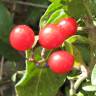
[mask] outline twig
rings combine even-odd
[[[79,31],[83,31],[89,33],[90,33],[89,29],[90,30],[94,29],[92,28],[94,27],[95,31],[96,30],[96,26],[94,26],[93,27],[91,26],[87,26],[85,27],[78,27],[77,31],[78,30]],[[91,32],[92,33],[94,31]],[[85,21],[85,23],[86,23],[86,22]]]
[[[73,96],[75,94],[74,85],[74,80],[70,80],[70,91],[69,89],[70,96]]]
[[[4,58],[4,56],[2,56],[0,64],[0,80],[2,80],[3,70]]]
[[[43,60],[45,57],[44,58],[46,49],[44,47],[41,52],[41,56]]]
[[[85,66],[83,65],[81,65],[81,71],[82,73],[77,80],[74,85],[74,89],[77,90],[80,85],[88,76],[88,72]]]
[[[88,5],[89,4],[85,4],[90,1],[86,0],[83,0],[83,4],[87,12],[89,19],[90,23],[93,23],[93,17],[90,9]]]
[[[15,12],[14,12],[16,9],[16,5],[15,0],[14,0],[12,8],[12,16],[14,19]]]
[[[6,86],[12,82],[11,80],[5,80],[7,81],[3,81],[0,83],[0,87],[5,86]]]
[[[17,0],[18,1],[15,1],[17,4],[22,5],[35,7],[40,8],[44,8],[45,9],[49,6],[38,4],[37,4],[29,2],[25,2]],[[10,0],[1,0],[4,2],[8,3],[13,4],[14,2]]]
[[[0,96],[4,96],[3,89],[0,89]]]

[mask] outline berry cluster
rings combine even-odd
[[[69,37],[75,34],[77,30],[77,24],[75,19],[71,18],[64,18],[66,19],[62,19],[59,23],[60,24],[50,24],[48,25],[44,28],[40,30],[39,35],[39,41],[40,43],[44,48],[51,49],[59,47],[64,41],[65,40]]]
[[[76,33],[77,29],[77,24],[75,19],[71,18],[66,18],[62,19],[58,24],[49,24],[45,26],[45,27],[40,30],[39,35],[39,42],[42,47],[47,49],[49,50],[60,47],[65,40]],[[30,49],[32,46],[35,40],[34,41],[35,37],[34,39],[35,36],[33,31],[29,26],[25,25],[19,25],[15,27],[10,34],[10,43],[12,46],[14,48],[20,51],[24,51]],[[73,56],[69,53],[63,50],[58,50],[60,51],[53,52],[49,58],[48,61],[49,68],[54,72],[59,74],[63,74],[71,71],[73,67],[74,61],[74,56]]]

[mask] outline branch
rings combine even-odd
[[[49,6],[38,4],[37,4],[29,2],[25,2],[17,0],[18,1],[15,1],[16,4],[22,5],[35,7],[40,8],[44,8],[45,9]],[[1,0],[4,2],[12,4],[15,3],[13,1],[9,0]]]
[[[72,96],[76,93],[74,89],[74,80],[70,80],[70,91],[69,89],[70,96]]]
[[[93,17],[90,9],[87,3],[88,2],[90,1],[86,0],[83,0],[83,4],[86,9],[89,19],[90,23],[93,24]]]
[[[2,56],[0,64],[0,80],[2,80],[3,70],[4,60],[4,56]]]
[[[12,16],[14,20],[15,12],[14,12],[16,9],[16,5],[15,1],[13,1],[12,12]]]
[[[41,55],[42,59],[45,59],[45,53],[46,49],[44,47],[41,52]]]
[[[88,76],[88,72],[85,66],[83,65],[81,65],[81,71],[82,73],[77,80],[74,85],[74,89],[77,90],[80,85]]]

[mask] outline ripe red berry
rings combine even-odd
[[[42,46],[47,49],[51,49],[59,47],[63,42],[65,39],[65,38],[62,34],[61,28],[54,24],[50,24],[48,25],[44,28],[40,30],[39,35],[39,41]]]
[[[20,51],[24,51],[32,47],[32,45],[34,42],[34,33],[32,29],[28,26],[26,25],[19,25],[14,28],[13,29],[10,34],[9,41],[10,39],[10,44],[11,44],[14,49],[15,47],[15,49]]]
[[[74,57],[69,53],[65,51],[59,51],[52,53],[50,57],[49,58],[48,63],[49,67],[52,71],[56,73],[61,74],[67,73],[71,71],[73,67],[74,61]]]
[[[66,18],[62,19],[59,23],[58,26],[62,28],[63,32],[63,35],[66,36],[66,39],[71,36],[75,34],[77,31],[77,24],[75,19],[71,18]]]

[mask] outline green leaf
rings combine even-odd
[[[43,68],[37,68],[35,64],[32,62],[28,62],[27,60],[26,65],[26,71],[24,75],[20,81],[16,84],[16,91],[18,96],[26,96],[26,94],[29,96],[55,96],[58,91],[60,87],[64,82],[65,78],[66,77],[62,75],[58,75],[53,73],[47,68],[41,69]],[[27,57],[29,57],[31,53],[29,49],[29,53],[27,50]]]
[[[84,96],[84,94],[80,92],[75,96]]]
[[[66,2],[67,9],[68,10],[66,10],[69,15],[76,18],[80,18],[86,15],[86,8],[85,8],[83,0],[66,0],[67,4]]]
[[[78,48],[79,47],[77,47],[74,45],[73,45],[70,43],[66,41],[64,44],[65,46],[65,50],[66,50],[72,54],[72,56],[73,54],[75,59],[74,66],[77,70],[79,68],[81,64],[85,64],[84,63],[81,52],[80,51]]]
[[[74,46],[70,43],[66,41],[64,43],[65,50],[66,50],[72,54],[73,54],[73,49],[74,51],[73,47]]]
[[[11,15],[5,6],[1,3],[0,4],[0,41],[8,42],[9,41],[8,37],[9,39],[9,34],[13,24],[13,20]]]
[[[34,56],[35,60],[41,60],[41,52],[42,48],[40,47],[36,47],[34,50]]]
[[[84,17],[84,16],[88,16],[89,14],[89,16],[94,15],[96,15],[96,9],[95,11],[96,7],[96,1],[94,0],[61,0],[67,2],[63,5],[66,6],[67,6],[67,10],[66,10],[69,15],[73,17],[78,18],[78,19]]]
[[[74,50],[73,52],[75,60],[74,65],[75,68],[79,68],[81,64],[84,64],[84,59],[83,61],[82,55],[79,49],[75,46],[73,46]]]
[[[90,86],[85,86],[84,85],[83,90],[88,91],[96,91],[96,86],[88,85]]]
[[[70,43],[80,43],[89,44],[89,39],[86,37],[78,35],[74,35],[74,36],[69,37],[66,41]]]
[[[91,14],[96,15],[96,0],[86,0],[85,3],[87,5],[88,9],[89,10]]]
[[[96,65],[95,65],[92,71],[91,80],[92,85],[95,85],[96,87]]]
[[[51,2],[57,2],[64,1],[66,0],[48,0]]]
[[[80,74],[80,71],[79,71],[75,69],[73,69],[71,73],[69,73],[67,77],[69,81],[70,80],[77,79],[77,78]]]
[[[67,44],[68,42],[70,46],[70,43],[75,45],[78,49],[79,50],[81,55],[82,55],[83,60],[88,64],[90,61],[90,55],[89,42],[90,40],[86,37],[78,35],[73,35],[75,36],[72,36],[66,40],[67,42]],[[71,50],[73,49],[71,48],[70,48]],[[72,51],[71,52],[72,54]]]
[[[91,58],[90,57],[90,49],[89,45],[83,44],[76,44],[76,47],[80,50],[82,57],[86,64],[89,64]]]
[[[58,23],[60,20],[61,19],[69,16],[65,13],[64,9],[59,9],[55,11],[50,17],[47,22],[47,24],[52,23]],[[58,14],[59,14],[59,15],[58,16]]]
[[[43,16],[41,17],[39,26],[40,26],[41,29],[43,27],[46,26],[48,20],[51,15],[57,10],[62,8],[64,6],[59,2],[54,2],[51,4],[50,5],[47,9]]]
[[[56,0],[49,0],[50,2],[54,2]]]

